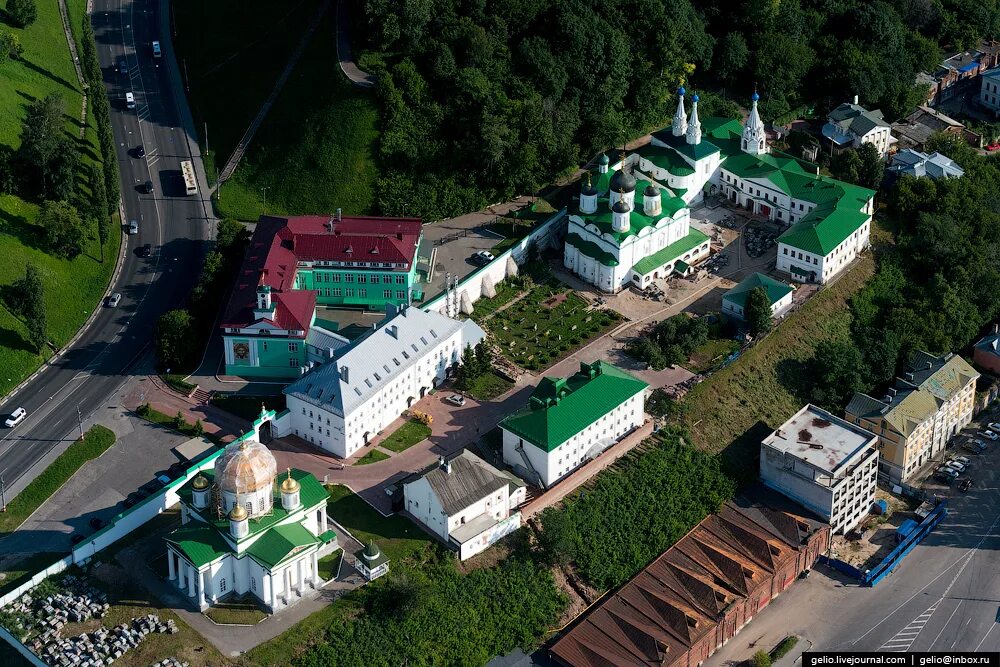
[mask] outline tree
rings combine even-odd
[[[186,425],[186,421],[184,415],[179,409],[178,411],[173,419],[173,426],[179,430],[183,429]]]
[[[475,349],[475,356],[476,376],[479,377],[489,372],[492,365],[493,355],[489,345],[485,339],[479,343]]]
[[[41,177],[42,192],[47,192],[50,173],[53,167],[59,169],[60,163],[65,164],[65,157],[60,161],[60,152],[70,151],[75,152],[74,148],[66,143],[63,133],[65,124],[63,116],[65,108],[64,98],[56,92],[36,101],[28,106],[21,134],[21,144],[19,152],[24,161],[35,168]]]
[[[462,353],[460,364],[457,373],[457,383],[460,388],[467,389],[471,386],[472,382],[479,376],[477,374],[476,353],[471,345],[466,345]]]
[[[223,219],[218,224],[216,234],[216,250],[226,256],[227,260],[237,262],[241,260],[244,247],[250,241],[250,234],[247,228],[241,223],[235,220]]]
[[[764,287],[756,287],[747,295],[744,315],[751,335],[755,337],[768,332],[772,326],[772,318],[771,301]]]
[[[37,224],[43,228],[48,245],[52,252],[70,258],[74,257],[80,253],[86,233],[84,224],[76,208],[65,201],[47,201],[42,205],[37,218]]]
[[[744,36],[738,32],[730,32],[720,40],[713,57],[713,67],[718,78],[725,83],[732,83],[748,64],[750,53]]]
[[[96,164],[92,164],[88,166],[87,175],[87,181],[90,191],[90,195],[87,201],[87,212],[89,216],[95,219],[107,218],[108,203],[106,186],[102,169]],[[107,240],[104,237],[102,244]]]
[[[17,35],[5,30],[0,32],[0,66],[2,66],[10,59],[16,59],[20,57],[22,50],[21,42]]]
[[[840,180],[855,184],[859,183],[861,173],[863,166],[857,151],[849,148],[842,151],[831,158],[830,170],[834,177]]]
[[[175,309],[164,314],[158,319],[155,335],[155,345],[158,358],[161,366],[166,369],[181,369],[187,361],[190,350],[193,333],[193,318],[187,310]]]
[[[21,28],[25,28],[34,23],[37,17],[37,9],[35,0],[7,0],[6,9],[14,25]]]
[[[24,277],[15,281],[12,287],[13,301],[12,305],[24,320],[28,329],[30,340],[35,347],[36,351],[41,352],[47,342],[47,317],[44,298],[44,287],[39,269],[33,263],[27,263]]]
[[[857,151],[860,162],[858,169],[858,184],[868,188],[877,189],[882,181],[885,167],[884,162],[877,148],[872,143],[863,143]]]
[[[197,419],[193,426],[193,431],[194,435],[199,436],[203,435],[205,431],[202,421],[199,419]]]
[[[840,412],[855,393],[865,388],[864,375],[864,360],[860,351],[852,342],[846,341],[823,340],[819,342],[809,365],[813,382],[810,395],[810,401],[832,412]]]

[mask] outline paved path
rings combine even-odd
[[[350,20],[348,3],[344,0],[339,0],[337,11],[337,33],[336,38],[337,52],[340,68],[347,78],[356,86],[366,88],[374,87],[376,83],[375,76],[360,69],[354,61],[350,44]]]
[[[322,18],[329,8],[330,0],[323,0],[296,48],[274,86],[269,96],[250,125],[222,170],[219,177],[220,182],[227,180],[231,177],[243,156],[252,139],[270,110],[310,41]]]

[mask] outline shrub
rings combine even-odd
[[[776,662],[789,653],[797,644],[798,640],[797,636],[792,635],[787,637],[775,648],[770,656],[772,662]]]
[[[772,662],[768,653],[762,650],[758,650],[753,656],[750,661],[751,667],[771,667]]]

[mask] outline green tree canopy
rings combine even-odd
[[[45,305],[44,288],[40,271],[34,263],[27,263],[24,277],[16,280],[12,287],[12,305],[24,320],[29,333],[29,338],[36,351],[41,352],[47,341],[47,313]]]
[[[746,299],[745,316],[749,331],[752,336],[758,336],[770,331],[773,321],[771,302],[766,290],[762,287],[756,287],[749,292]]]
[[[850,341],[823,340],[819,342],[810,363],[810,376],[813,382],[810,397],[811,402],[834,413],[840,413],[854,394],[866,388],[867,384],[864,369],[864,360],[858,348]]]
[[[7,0],[6,7],[7,13],[14,25],[21,28],[25,28],[34,23],[37,17],[37,8],[35,0]]]
[[[178,370],[184,368],[191,355],[191,342],[194,334],[193,327],[193,318],[187,310],[171,310],[161,316],[157,323],[155,335],[155,347],[160,366],[164,369]]]
[[[65,201],[47,201],[42,206],[38,214],[37,223],[44,231],[47,243],[52,252],[65,257],[74,257],[80,253],[86,237],[86,228],[76,208]]]

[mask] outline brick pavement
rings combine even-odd
[[[195,399],[182,396],[164,385],[156,376],[138,377],[123,390],[122,405],[133,411],[144,403],[149,403],[151,407],[158,411],[171,416],[181,412],[190,424],[200,419],[207,434],[214,435],[226,442],[233,440],[249,428],[248,422],[212,405],[201,403]]]

